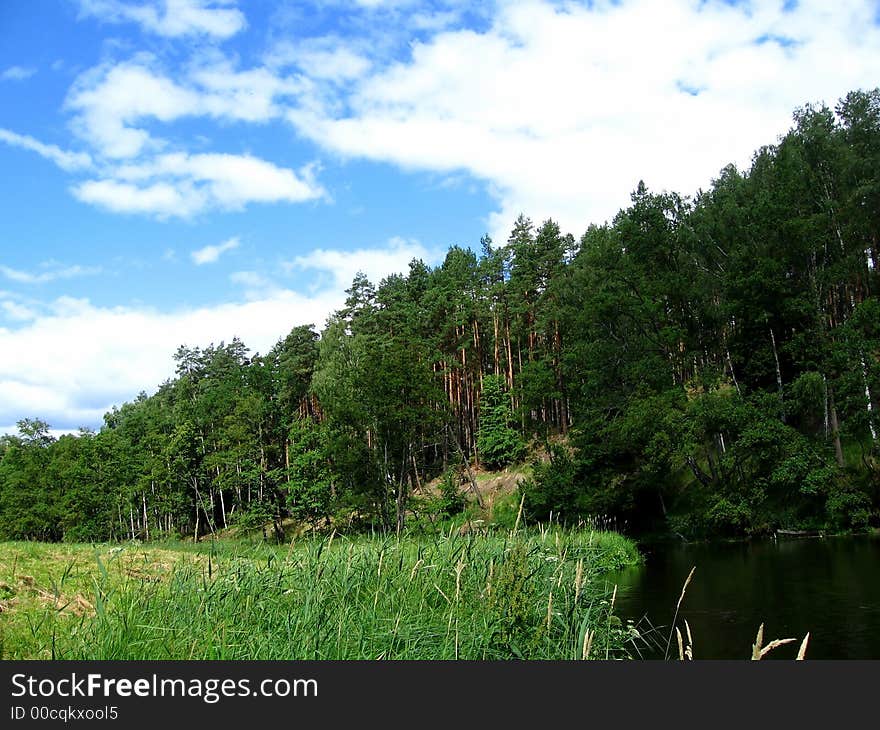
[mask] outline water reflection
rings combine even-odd
[[[764,622],[766,640],[791,637],[799,640],[810,631],[809,659],[880,659],[880,539],[876,536],[799,538],[731,543],[656,546],[642,548],[647,555],[646,565],[615,573],[608,581],[618,583],[618,615],[658,628],[654,635],[661,648],[646,651],[646,658],[662,658],[680,591],[691,568],[697,566],[681,607],[678,623],[682,630],[687,619],[693,633],[695,658],[720,659],[748,659],[758,626]],[[769,657],[792,658],[797,654],[797,643],[774,650]],[[678,655],[674,638],[670,652]]]

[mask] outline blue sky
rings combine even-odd
[[[310,2],[210,0],[38,0],[0,3],[0,327],[0,434],[25,417],[41,417],[60,431],[98,425],[109,406],[151,389],[172,373],[171,355],[178,344],[203,345],[237,336],[261,352],[298,323],[322,324],[359,268],[376,281],[418,257],[435,264],[450,244],[477,246],[484,232],[502,241],[519,211],[539,221],[552,217],[574,235],[613,216],[642,177],[651,188],[695,192],[730,161],[745,167],[753,150],[785,133],[794,108],[808,102],[834,102],[851,89],[876,86],[880,77],[878,2],[672,0],[465,2],[457,0],[317,0]]]

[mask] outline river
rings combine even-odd
[[[690,624],[695,659],[748,659],[760,623],[765,624],[764,643],[776,638],[798,638],[796,643],[773,650],[767,658],[794,659],[801,639],[810,631],[807,659],[880,659],[880,535],[773,539],[731,543],[667,544],[642,547],[646,564],[614,573],[609,579],[618,586],[616,613],[624,620],[633,620],[655,645],[639,648],[644,658],[664,658],[670,627],[683,584],[692,567],[697,566],[681,605],[677,624],[684,634],[684,620]],[[673,636],[669,650],[670,655],[678,657],[677,642]]]

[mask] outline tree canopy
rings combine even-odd
[[[578,240],[549,219],[537,225],[521,214],[504,246],[483,237],[478,252],[453,245],[438,267],[413,260],[408,273],[372,282],[359,273],[344,305],[319,333],[313,325],[293,327],[266,355],[252,354],[241,340],[176,350],[176,377],[107,413],[101,430],[53,438],[43,420],[22,420],[17,434],[0,438],[0,537],[21,539],[87,540],[206,534],[234,524],[280,530],[283,518],[384,529],[403,529],[412,497],[426,482],[464,461],[496,469],[524,456],[526,444],[546,455],[524,486],[527,517],[575,520],[598,513],[618,517],[635,529],[668,529],[687,535],[759,533],[785,527],[856,527],[877,522],[880,488],[877,442],[880,370],[880,90],[851,92],[836,107],[806,106],[795,111],[793,128],[775,144],[760,148],[745,172],[728,165],[709,186],[690,197],[637,184],[629,206],[604,225],[591,225]]]

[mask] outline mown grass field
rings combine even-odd
[[[634,627],[622,625],[613,612],[614,586],[603,576],[609,571],[640,560],[634,544],[617,534],[590,530],[553,528],[484,535],[413,537],[383,536],[308,538],[281,547],[233,540],[193,544],[55,545],[36,543],[0,543],[0,657],[8,659],[544,659],[623,658],[630,655],[638,635]]]

